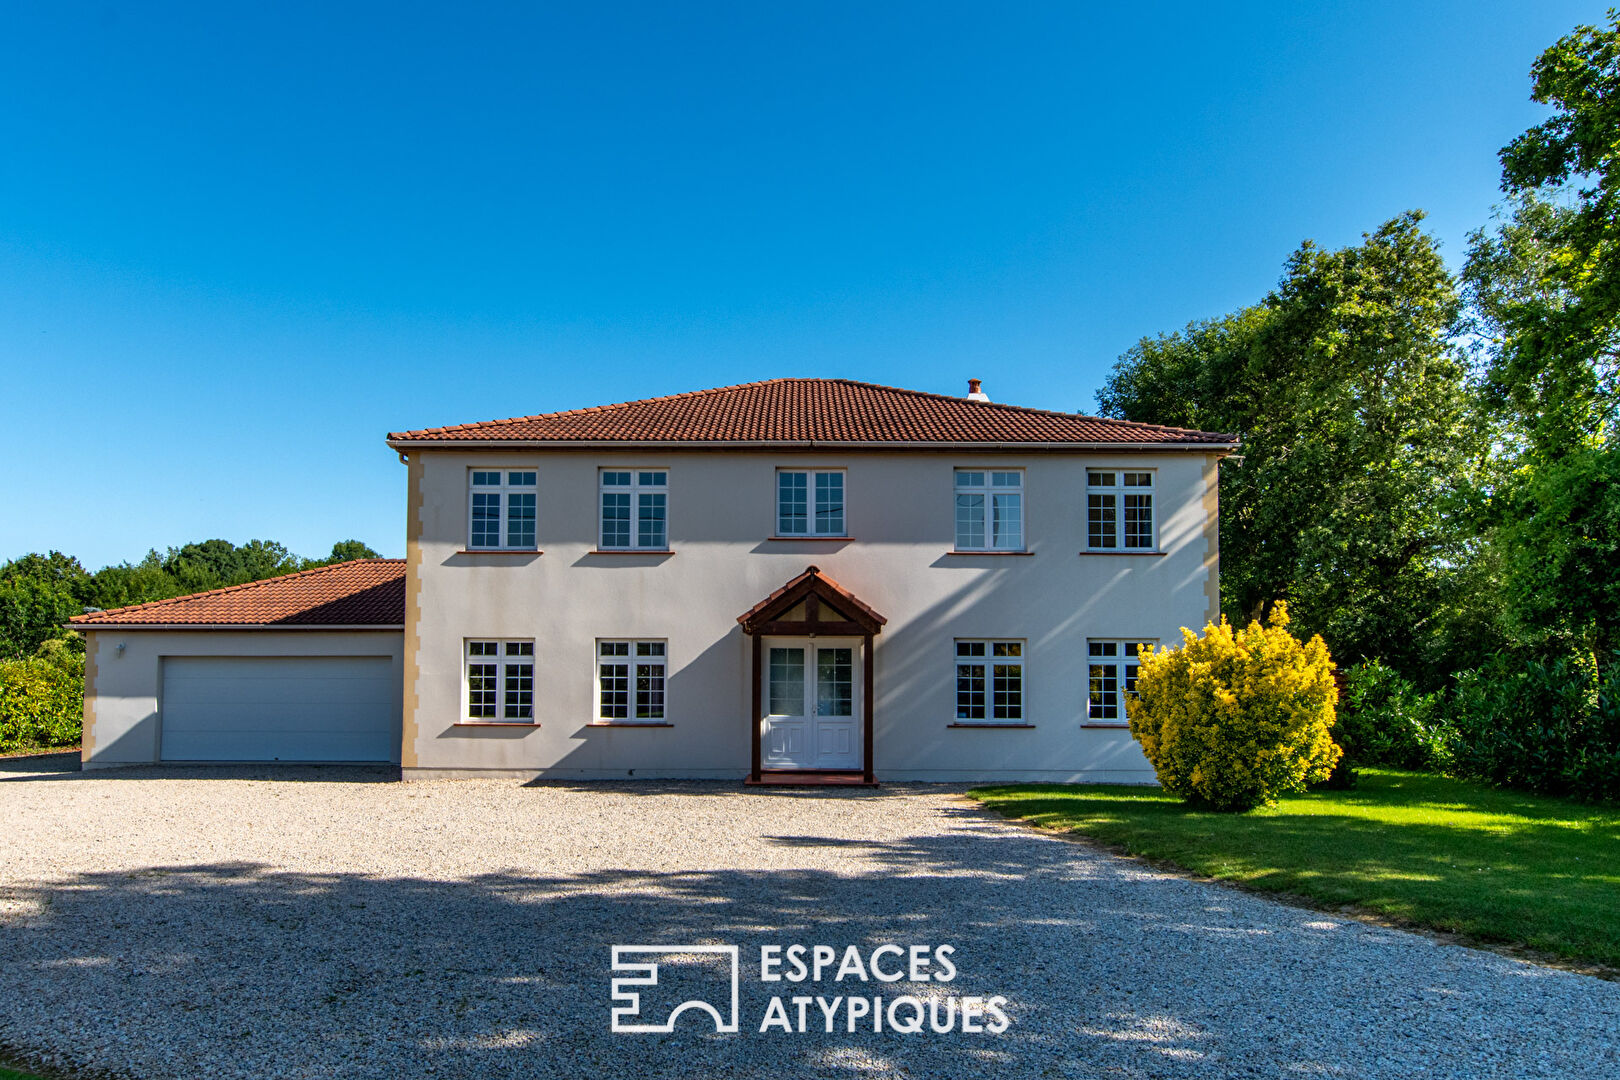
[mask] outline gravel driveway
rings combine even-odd
[[[1216,1077],[1235,1076],[1614,1077],[1620,1074],[1620,985],[1346,921],[1158,873],[1131,861],[993,820],[939,787],[756,793],[731,784],[531,785],[484,780],[399,784],[368,770],[290,769],[90,772],[36,759],[0,765],[0,1044],[62,1066],[95,1066],[133,1077],[802,1077]],[[708,942],[742,946],[741,1033],[717,1034],[706,1018],[685,1015],[672,1035],[609,1033],[611,945]],[[1005,995],[1012,1025],[1004,1034],[848,1032],[827,1034],[813,1005],[807,1034],[757,1031],[771,995]],[[954,944],[954,983],[761,983],[759,945]]]

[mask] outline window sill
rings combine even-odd
[[[1029,723],[957,721],[947,724],[947,728],[1007,729],[1033,729],[1036,725]]]
[[[854,537],[846,535],[806,534],[804,535],[772,535],[766,538],[768,541],[781,542],[799,542],[806,541],[835,543],[852,541]]]
[[[542,549],[514,549],[508,548],[486,549],[469,549],[460,549],[455,554],[462,555],[526,556],[537,556],[543,554]]]
[[[1124,730],[1129,731],[1129,723],[1087,722],[1080,725],[1081,729],[1097,729]]]
[[[670,728],[674,726],[672,722],[662,721],[644,721],[622,720],[600,721],[589,721],[585,726],[597,728]]]
[[[1081,550],[1078,555],[1085,556],[1161,556],[1168,554],[1162,550],[1153,550],[1137,549],[1133,550],[1113,549],[1098,549],[1096,550]]]
[[[536,728],[541,726],[540,722],[530,721],[469,720],[454,722],[453,727],[485,727],[523,729]]]
[[[671,555],[675,553],[673,549],[642,549],[626,548],[624,549],[593,549],[585,553],[591,555],[613,555],[636,556],[661,555]]]
[[[948,556],[975,557],[986,556],[1009,557],[1018,557],[1031,556],[1035,553],[1030,550],[952,550],[943,553]]]

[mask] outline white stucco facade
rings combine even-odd
[[[1179,642],[1179,630],[1219,616],[1215,486],[1218,454],[1201,450],[1114,452],[1087,450],[1015,453],[927,450],[831,452],[412,449],[409,453],[408,539],[403,670],[403,770],[406,777],[489,773],[556,778],[688,777],[741,779],[750,769],[752,649],[736,618],[812,564],[887,618],[874,649],[873,770],[879,780],[1151,781],[1153,773],[1126,729],[1087,726],[1087,646],[1091,638]],[[617,727],[596,725],[596,642],[624,638],[667,641],[666,727]],[[1024,642],[1024,723],[1016,728],[956,726],[954,644],[960,637]],[[1159,550],[1153,554],[1085,554],[1087,468],[1153,470]],[[598,553],[598,471],[612,467],[668,470],[668,554]],[[1025,554],[955,553],[953,469],[1022,469]],[[465,643],[470,639],[533,640],[535,685],[533,725],[466,725]],[[472,468],[536,471],[538,552],[468,552],[468,482]],[[849,540],[773,539],[778,468],[843,469]],[[121,729],[134,729],[149,700],[118,705]]]

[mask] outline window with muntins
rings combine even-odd
[[[470,503],[468,547],[472,549],[532,549],[536,547],[536,472],[525,470],[470,470]]]
[[[534,648],[532,641],[469,640],[466,644],[466,716],[468,720],[498,722],[533,722]]]
[[[600,472],[601,509],[600,548],[606,550],[667,550],[668,474],[666,470],[631,470],[605,469]]]
[[[665,721],[666,645],[664,641],[634,640],[603,640],[598,642],[598,720],[602,722],[656,723]]]
[[[1128,724],[1126,701],[1135,695],[1141,642],[1120,640],[1090,640],[1088,644],[1088,694],[1087,717],[1090,722]]]
[[[979,551],[1024,550],[1023,512],[1023,473],[1019,470],[956,469],[955,474],[955,513],[956,549],[960,551]]]
[[[796,715],[803,711],[805,683],[804,649],[792,648],[770,648],[768,662],[768,710],[771,715]]]
[[[843,471],[789,470],[777,471],[777,536],[842,536],[846,534],[845,513],[845,479]]]
[[[957,721],[969,723],[1022,723],[1024,719],[1023,700],[1023,662],[1021,641],[957,640],[955,645]]]
[[[1153,487],[1154,472],[1139,470],[1087,470],[1087,549],[1092,550],[1154,550],[1156,546]]]

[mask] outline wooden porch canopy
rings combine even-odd
[[[768,635],[791,636],[862,636],[864,648],[863,780],[873,782],[873,725],[874,679],[873,640],[888,620],[813,565],[737,618],[744,632],[752,638],[752,758],[751,779],[757,784],[761,779],[764,718],[762,694],[762,637]]]

